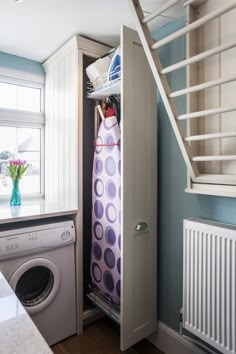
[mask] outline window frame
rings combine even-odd
[[[24,200],[39,199],[45,199],[45,89],[44,78],[39,81],[33,81],[26,79],[2,75],[0,73],[0,82],[21,86],[28,87],[36,88],[41,90],[40,99],[40,112],[36,112],[24,111],[16,109],[9,109],[0,107],[0,126],[10,126],[18,128],[31,128],[40,129],[40,193],[21,194]],[[8,195],[6,196],[1,196],[0,203],[5,202],[10,199]]]

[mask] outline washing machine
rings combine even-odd
[[[63,339],[76,333],[76,304],[75,281],[75,254],[74,250],[75,236],[75,229],[72,219],[59,222],[53,222],[41,225],[29,224],[23,227],[20,226],[15,229],[1,226],[0,233],[0,270],[3,274],[49,345],[51,345]]]

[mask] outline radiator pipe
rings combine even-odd
[[[216,352],[212,350],[201,342],[188,336],[183,334],[183,308],[181,308],[179,315],[179,333],[183,339],[184,339],[192,343],[201,348],[208,353],[215,354]]]

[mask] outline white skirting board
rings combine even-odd
[[[205,354],[205,352],[200,349],[196,346],[187,340],[183,338],[180,334],[169,327],[163,323],[159,321],[158,323],[158,327],[157,332],[156,332],[147,338],[151,343],[166,354]]]

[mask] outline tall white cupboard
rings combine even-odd
[[[121,105],[121,209],[121,228],[122,232],[121,253],[121,301],[119,322],[120,326],[120,348],[124,350],[155,331],[157,322],[157,264],[156,260],[157,250],[157,102],[156,87],[143,50],[136,32],[126,27],[121,28],[121,81],[120,85]],[[84,256],[87,243],[91,242],[89,231],[91,227],[83,216],[91,214],[90,205],[87,201],[91,196],[87,191],[92,188],[90,181],[86,176],[92,173],[92,155],[87,154],[87,145],[93,146],[92,132],[85,129],[93,129],[94,118],[91,109],[91,105],[95,106],[95,102],[86,98],[86,83],[87,79],[84,68],[85,58],[97,58],[107,53],[110,48],[106,46],[79,36],[75,36],[44,63],[44,67],[46,74],[46,116],[45,139],[46,162],[45,171],[45,198],[51,201],[69,207],[78,208],[78,214],[76,220],[77,235],[76,252],[77,323],[77,334],[81,333],[83,329],[83,301],[86,291],[83,287],[83,268],[88,267],[88,259]]]

